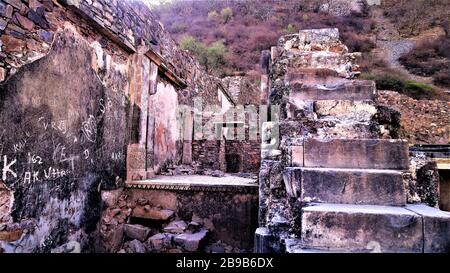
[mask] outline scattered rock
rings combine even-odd
[[[81,248],[80,243],[79,243],[76,241],[69,241],[69,242],[51,250],[51,253],[81,253]]]
[[[27,30],[32,30],[34,26],[34,23],[30,20],[27,18],[23,16],[18,13],[15,14],[17,20],[21,26]]]
[[[124,245],[125,248],[127,253],[146,253],[147,251],[147,250],[144,244],[138,240],[131,240],[133,241],[126,242]]]
[[[132,239],[136,239],[142,242],[144,242],[147,238],[150,233],[151,230],[148,228],[141,225],[137,225],[125,224],[124,227],[124,231],[126,236]]]
[[[199,231],[201,227],[201,224],[200,224],[196,222],[192,221],[188,224],[188,228],[187,228],[189,232],[194,233]]]
[[[174,221],[170,222],[167,226],[163,228],[163,231],[169,233],[177,233],[175,234],[183,233],[186,229],[188,226],[184,221],[180,220],[178,221]]]
[[[30,20],[44,29],[48,29],[48,24],[44,17],[45,9],[44,7],[37,7],[35,12],[33,9],[31,9],[29,10],[28,15],[28,19]]]
[[[124,229],[123,225],[119,225],[112,230],[108,231],[102,234],[102,240],[105,246],[106,250],[110,252],[114,252],[118,250],[122,244],[124,235]]]
[[[13,242],[19,240],[23,233],[23,231],[21,230],[13,230],[11,231],[1,231],[0,234],[0,241]]]
[[[173,210],[161,209],[145,207],[140,207],[138,206],[134,208],[132,213],[132,217],[148,219],[155,220],[165,221],[171,218],[174,214]]]
[[[14,53],[18,53],[22,52],[22,49],[26,46],[26,42],[24,40],[18,39],[12,36],[4,34],[4,35],[1,36],[1,40],[3,44],[3,48],[5,52]]]
[[[155,235],[154,235],[148,239],[147,244],[149,250],[154,251],[160,251],[167,248],[172,248],[173,246],[173,239],[174,235],[169,233],[160,233]]]
[[[194,252],[199,251],[205,242],[206,241],[206,237],[208,233],[208,230],[204,229],[196,233],[185,233],[177,235],[174,239],[175,243],[179,245],[185,250],[190,252]]]
[[[106,191],[102,191],[101,194],[102,201],[104,202],[107,207],[114,207],[117,203],[123,191],[123,187],[119,189]]]

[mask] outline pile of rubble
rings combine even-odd
[[[111,251],[122,253],[136,253],[159,252],[171,253],[194,252],[202,252],[208,241],[208,231],[197,218],[190,221],[185,221],[178,218],[172,210],[165,209],[151,206],[146,199],[139,199],[135,202],[130,201],[126,194],[121,194],[115,204],[111,204],[116,200],[106,198],[108,205],[112,205],[107,208],[102,215],[100,231],[105,242],[109,247]]]

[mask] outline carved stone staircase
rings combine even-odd
[[[303,145],[294,149],[296,153],[290,155],[296,165],[285,168],[283,178],[288,196],[296,199],[302,204],[301,213],[301,234],[296,234],[299,239],[286,240],[286,252],[326,251],[337,252],[450,252],[450,214],[424,205],[407,205],[405,187],[402,172],[408,169],[408,142],[398,139],[350,139],[340,138],[323,139],[314,137],[303,139]],[[297,99],[316,102],[320,100],[348,101],[363,103],[373,100],[373,94],[363,87],[371,87],[371,84],[360,85],[357,81],[354,88],[349,81],[336,88],[328,89],[301,88],[292,92],[301,92],[302,96],[293,96]],[[345,114],[346,108],[340,114]]]
[[[407,204],[405,185],[403,181],[403,173],[409,166],[407,141],[398,139],[364,138],[357,135],[348,137],[338,129],[334,135],[307,134],[303,138],[287,141],[296,145],[289,147],[289,159],[283,173],[283,180],[288,197],[296,200],[299,205],[300,230],[284,239],[286,252],[292,253],[319,252],[450,252],[450,213],[420,204]],[[373,82],[352,80],[333,76],[315,77],[312,81],[306,64],[299,69],[290,65],[296,61],[290,61],[284,81],[290,88],[288,98],[291,108],[287,118],[295,121],[298,109],[310,113],[309,119],[313,122],[321,122],[324,118],[351,128],[357,121],[368,125],[373,115],[369,113],[375,104],[376,90]],[[325,115],[318,114],[321,105],[331,104]],[[256,238],[265,236],[257,231]],[[370,130],[367,125],[360,130]],[[289,58],[303,58],[294,55]],[[361,114],[361,120],[354,117]],[[321,66],[316,63],[314,69]]]
[[[298,239],[286,239],[286,252],[298,253],[327,251],[339,252],[450,252],[450,213],[422,205],[407,205],[405,188],[402,172],[408,169],[408,143],[398,139],[330,139],[306,138],[290,157],[295,164],[285,168],[283,175],[286,191],[290,198],[296,198],[301,205],[301,234],[295,234]]]
[[[295,198],[303,204],[301,211],[301,234],[296,234],[298,239],[286,239],[286,251],[297,253],[324,251],[339,252],[446,252],[450,250],[450,214],[424,205],[407,205],[402,173],[408,166],[408,144],[401,140],[370,140],[364,139],[356,140],[336,139],[329,141],[321,141],[314,139],[307,139],[304,144],[304,167],[289,167],[285,169],[284,180],[288,195]]]

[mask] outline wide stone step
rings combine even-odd
[[[312,51],[307,52],[291,52],[291,55],[289,57],[288,70],[314,69],[321,70],[333,70],[337,73],[339,77],[348,78],[354,75],[349,66],[354,66],[353,60],[361,55],[360,54],[350,53],[345,53],[343,54],[334,52]]]
[[[349,168],[385,169],[408,169],[409,164],[408,155],[408,146],[407,142],[402,140],[376,139],[342,139],[322,140],[310,138],[304,141],[304,167]]]
[[[355,80],[353,81],[348,81],[343,83],[323,85],[319,84],[313,85],[305,85],[301,83],[295,83],[291,85],[290,99],[295,100],[310,100],[314,101],[325,100],[346,100],[355,101],[374,100],[376,96],[376,89],[374,81],[365,81]]]
[[[421,216],[405,208],[399,207],[364,205],[328,204],[317,204],[302,208],[302,215],[301,220],[302,224],[301,241],[302,248],[307,248],[331,250],[344,250],[354,252],[423,252],[423,228]]]
[[[406,204],[406,198],[405,189],[402,176],[402,172],[390,170],[354,169],[291,167],[285,170],[283,177],[288,194],[292,197],[296,197],[303,202],[313,202],[374,205],[387,205],[402,206]]]
[[[423,220],[424,246],[424,253],[450,253],[450,212],[444,211],[421,204],[413,204],[407,206],[407,209],[416,213],[422,216]]]
[[[288,253],[297,253],[295,254],[302,253],[312,253],[316,254],[321,253],[327,254],[325,253],[338,253],[347,252],[344,250],[327,250],[323,249],[305,248],[302,247],[300,239],[286,239],[285,242],[285,252]]]

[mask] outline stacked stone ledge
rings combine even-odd
[[[377,93],[374,82],[357,80],[358,68],[356,64],[359,53],[348,53],[347,47],[339,41],[338,29],[320,29],[316,30],[302,30],[298,34],[281,37],[277,48],[272,50],[272,62],[269,75],[270,92],[267,102],[281,105],[279,120],[270,122],[264,126],[260,180],[260,228],[256,231],[255,242],[256,252],[416,252],[450,252],[450,214],[421,204],[407,204],[403,173],[409,168],[408,143],[404,140],[392,138],[397,134],[379,116],[380,109],[375,101]]]

